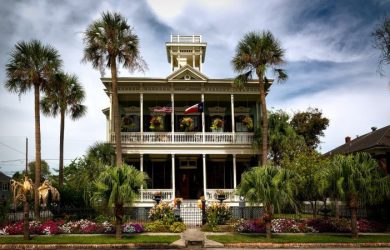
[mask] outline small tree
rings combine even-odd
[[[387,15],[383,18],[383,22],[381,22],[371,34],[374,39],[374,48],[375,48],[379,49],[381,53],[378,62],[378,71],[382,76],[383,74],[383,65],[388,65],[390,62],[390,19]]]
[[[100,174],[95,183],[96,189],[93,198],[95,202],[100,203],[105,207],[110,207],[114,206],[114,212],[116,220],[116,239],[122,239],[122,223],[124,212],[124,206],[126,205],[131,206],[134,201],[139,195],[141,186],[146,186],[146,174],[130,166],[124,164],[119,167],[113,167],[107,166]]]
[[[330,167],[324,170],[324,175],[328,181],[327,188],[335,190],[340,197],[346,201],[351,213],[351,230],[352,238],[358,238],[357,219],[357,209],[359,205],[362,206],[369,204],[375,204],[382,201],[385,197],[390,195],[390,176],[386,176],[380,171],[376,160],[372,159],[368,153],[356,153],[358,154],[345,156],[341,155],[334,156]]]
[[[254,204],[258,204],[262,203],[264,210],[264,219],[266,223],[266,232],[267,238],[271,238],[271,224],[274,208],[276,208],[279,212],[281,208],[287,205],[296,206],[295,199],[297,189],[293,179],[297,177],[295,173],[289,170],[278,168],[272,165],[266,165],[263,167],[254,167],[242,175],[242,179],[240,184],[238,187],[238,194],[244,196],[249,203]]]

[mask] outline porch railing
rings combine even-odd
[[[234,133],[228,132],[224,133],[212,132],[205,132],[203,141],[203,133],[199,132],[175,132],[172,139],[172,132],[144,132],[142,137],[140,132],[122,132],[121,137],[122,143],[137,144],[147,144],[151,143],[162,144],[168,144],[172,143],[179,144],[196,144],[203,143],[210,144],[252,144],[254,137],[254,133],[242,132]],[[113,133],[111,136],[111,142],[115,143],[115,136]]]
[[[216,192],[217,190],[221,190],[225,193],[226,197],[226,200],[224,201],[238,201],[238,197],[235,193],[235,189],[206,189],[206,194],[207,200],[211,201],[216,200],[217,200],[217,196]]]
[[[161,192],[162,194],[162,200],[165,201],[169,201],[173,200],[173,193],[172,189],[144,189],[142,192],[142,200],[145,201],[149,201],[147,202],[153,201],[155,193],[157,192]]]

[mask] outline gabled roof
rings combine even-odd
[[[208,77],[203,74],[199,71],[188,65],[185,66],[177,70],[172,73],[166,78],[169,81],[181,80],[179,81],[187,80],[192,81],[196,80],[201,81],[207,81],[208,79]]]
[[[373,151],[377,149],[380,149],[384,151],[390,151],[390,125],[385,127],[372,131],[371,132],[358,137],[324,154],[326,155],[345,154],[357,152],[364,151]]]
[[[11,177],[10,177],[6,175],[2,172],[0,170],[0,181],[8,181],[6,182],[10,181]]]

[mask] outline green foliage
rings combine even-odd
[[[294,172],[287,169],[282,169],[269,164],[263,167],[254,167],[242,175],[242,179],[240,184],[238,187],[238,194],[244,196],[249,203],[254,204],[258,204],[263,203],[263,205],[267,214],[272,214],[273,207],[279,210],[287,205],[295,206],[295,198],[297,191],[296,185],[294,179],[298,177]]]
[[[217,225],[221,225],[226,224],[229,219],[230,221],[231,216],[232,216],[231,212],[229,208],[225,203],[213,202],[206,208],[207,222],[211,227],[215,227]]]
[[[324,131],[329,125],[329,119],[322,116],[322,112],[316,108],[309,108],[303,112],[298,112],[294,114],[290,123],[298,135],[303,136],[307,146],[312,149],[317,148],[320,142],[319,137],[324,136]]]
[[[104,165],[106,165],[113,166],[115,155],[115,150],[112,145],[113,144],[101,142],[97,142],[88,148],[87,153],[87,158],[91,161],[95,161],[99,162]]]
[[[51,174],[50,169],[48,163],[44,160],[42,160],[41,163],[41,182],[43,182],[45,180],[49,179],[49,178]],[[35,161],[33,161],[28,163],[28,175],[30,179],[35,180],[35,165],[36,165]]]
[[[154,220],[154,221],[144,224],[144,230],[147,232],[167,232],[169,230],[169,226],[166,224],[161,220]]]
[[[169,227],[169,231],[173,233],[178,233],[182,232],[186,230],[186,225],[182,222],[175,222]]]
[[[378,62],[378,70],[380,74],[383,74],[383,65],[388,65],[390,62],[390,18],[387,16],[385,16],[382,21],[371,34],[374,39],[374,47],[380,50],[380,56]]]
[[[297,135],[294,129],[289,123],[290,118],[288,114],[281,110],[273,112],[269,112],[269,141],[270,155],[273,162],[276,166],[280,166],[284,158],[293,159],[294,155],[300,152],[305,149],[305,145],[303,137]]]
[[[323,185],[322,190],[325,192],[330,190],[329,194],[337,194],[338,198],[351,202],[351,199],[356,199],[360,205],[376,204],[384,200],[385,197],[390,195],[390,176],[387,176],[379,169],[377,161],[371,157],[368,153],[356,153],[358,154],[343,156],[345,155],[337,155],[332,158],[330,165],[330,167],[323,170],[324,177],[327,182]]]
[[[152,221],[156,221],[157,220],[162,222],[166,225],[170,225],[174,222],[175,218],[174,217],[173,206],[168,202],[159,202],[161,203],[155,205],[154,207],[150,209],[148,218]]]
[[[110,207],[114,205],[127,205],[131,206],[134,201],[139,195],[141,186],[146,186],[146,174],[129,165],[124,164],[119,167],[112,167],[108,166],[104,167],[102,172],[99,175],[97,179],[94,183],[96,190],[93,195],[93,199],[95,203],[99,203],[106,207]]]

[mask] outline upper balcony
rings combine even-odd
[[[236,145],[245,145],[252,144],[254,137],[254,133],[246,132],[235,133],[229,132],[204,132],[206,133],[198,132],[144,132],[142,133],[138,132],[121,132],[121,140],[123,144],[191,144],[219,144]],[[115,141],[115,135],[111,133],[111,142],[114,143]]]
[[[201,43],[202,41],[202,36],[200,35],[185,36],[181,35],[171,35],[171,43]]]

